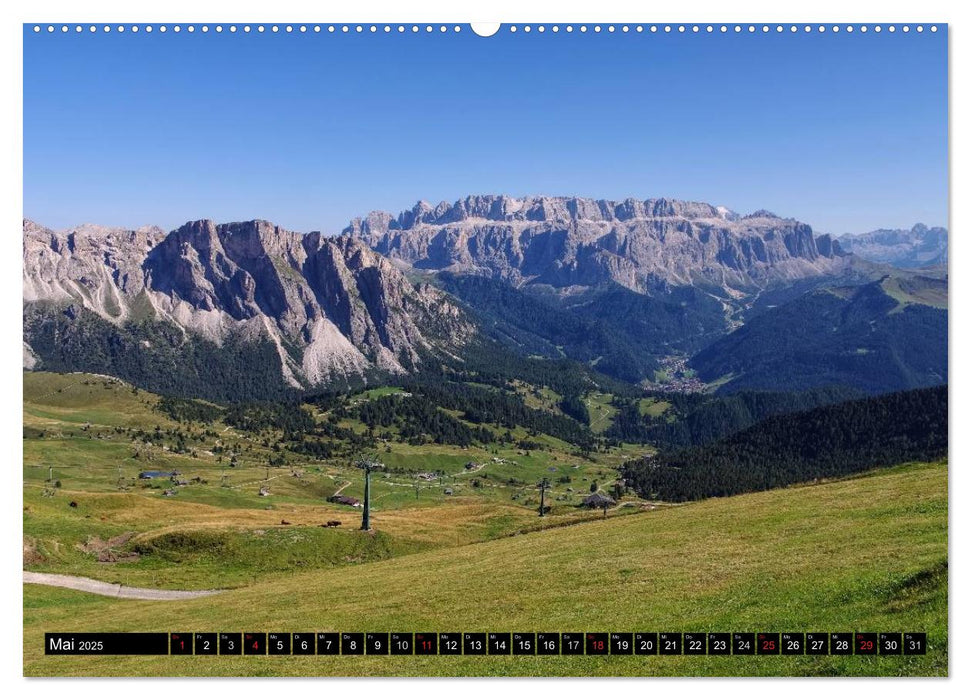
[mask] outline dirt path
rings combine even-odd
[[[282,475],[278,474],[267,479],[259,479],[230,486],[229,488],[234,489],[239,489],[257,484],[263,484],[281,477]]]
[[[108,583],[83,577],[23,571],[23,583],[46,585],[67,588],[100,595],[121,598],[127,598],[147,600],[174,600],[189,599],[207,596],[221,592],[217,590],[207,590],[187,591],[137,588]]]
[[[484,469],[489,463],[483,462],[484,463],[479,463],[471,469],[464,469],[463,471],[454,473],[455,474],[450,475],[453,479],[462,476],[473,474]],[[502,467],[503,464],[513,464],[515,462],[507,461],[503,463],[492,463]]]

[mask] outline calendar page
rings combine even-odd
[[[948,24],[944,23],[200,23],[96,22],[23,24],[23,673],[27,676],[501,676],[947,676],[948,664]]]

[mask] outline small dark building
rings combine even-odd
[[[348,496],[340,495],[336,495],[328,498],[328,502],[355,507],[361,507],[361,503],[356,499]]]
[[[615,500],[604,494],[597,492],[599,493],[594,493],[586,497],[583,501],[583,505],[589,508],[603,508],[615,505]]]

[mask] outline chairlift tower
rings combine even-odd
[[[365,475],[364,499],[361,531],[370,531],[370,476],[372,472],[384,467],[385,466],[372,458],[367,457],[359,459],[356,465],[359,469],[363,470]]]
[[[541,482],[539,486],[541,491],[541,499],[539,513],[540,517],[545,517],[545,491],[550,487],[550,483],[548,478],[544,477]]]

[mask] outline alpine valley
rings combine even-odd
[[[433,206],[423,202],[397,215],[377,211],[351,222],[339,236],[294,233],[262,220],[219,224],[204,219],[167,233],[156,227],[127,230],[88,225],[57,232],[25,219],[23,230],[24,368],[108,374],[161,393],[219,400],[270,399],[384,383],[393,378],[496,372],[512,380],[556,362],[593,387],[618,382],[664,390],[801,389],[837,385],[872,393],[947,383],[947,278],[943,269],[903,270],[847,252],[841,242],[798,221],[761,211],[745,216],[710,204],[664,199],[613,201],[555,197],[474,196]]]

